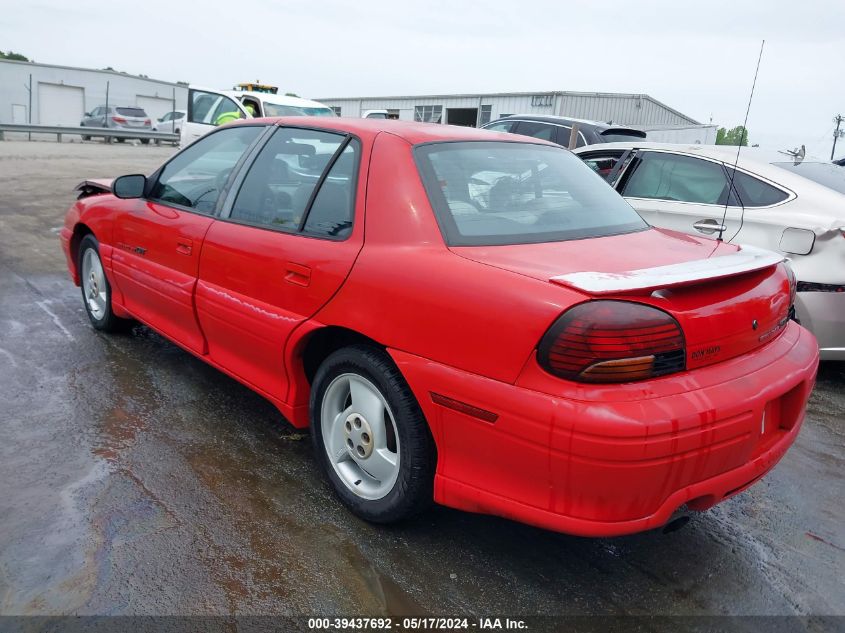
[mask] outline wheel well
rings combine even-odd
[[[79,244],[86,235],[93,235],[93,231],[86,225],[78,222],[75,227],[70,242],[70,252],[72,256],[72,264],[77,278],[79,273],[77,269]]]
[[[303,371],[310,385],[320,365],[332,353],[344,347],[356,344],[368,344],[384,350],[383,345],[368,337],[352,330],[343,327],[329,326],[316,331],[308,340],[302,354]]]

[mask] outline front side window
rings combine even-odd
[[[149,196],[153,200],[188,208],[204,214],[213,213],[220,194],[225,185],[232,170],[246,150],[265,128],[261,126],[248,126],[244,125],[221,130],[201,139],[180,153],[163,168]]]
[[[622,194],[627,197],[676,201],[704,204],[725,205],[728,199],[728,184],[727,176],[721,164],[707,160],[675,154],[659,152],[645,152],[640,156],[632,174],[628,178]]]
[[[623,152],[615,152],[611,154],[605,154],[582,156],[582,159],[586,164],[603,178],[607,180],[618,162],[621,158]]]
[[[644,229],[648,226],[633,209],[576,156],[561,148],[530,143],[488,142],[453,142],[422,145],[415,150],[418,165],[430,200],[447,243],[451,245],[496,245],[550,242],[618,234]]]
[[[414,107],[414,121],[421,122],[442,123],[442,106],[438,105],[423,105]]]
[[[340,224],[347,218],[351,222],[350,210],[355,148],[338,155],[347,141],[347,136],[329,132],[280,127],[261,150],[244,179],[229,215],[230,219],[262,227],[290,231],[298,231],[307,212],[316,188],[329,165],[334,165],[322,183],[328,192],[315,197],[312,206],[319,211],[311,227],[316,233],[322,230],[316,225],[322,222]],[[322,228],[327,233],[334,229],[336,237],[345,226]],[[317,205],[320,196],[324,199]]]
[[[246,118],[236,102],[232,99],[223,95],[192,89],[190,95],[188,117],[188,122],[218,126],[240,118]]]

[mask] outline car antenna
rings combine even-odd
[[[760,51],[751,90],[749,97],[745,118],[742,128],[741,136],[738,143],[734,166],[730,175],[729,186],[724,209],[722,221],[719,226],[719,234],[716,241],[722,241],[725,228],[725,224],[728,206],[733,190],[733,186],[740,153],[743,141],[747,139],[747,123],[761,61],[762,57],[765,40],[762,40]],[[744,206],[742,214],[744,215]]]

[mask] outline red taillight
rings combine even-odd
[[[126,123],[126,119],[122,117],[117,116],[113,116],[112,119],[114,122],[119,123]]]
[[[151,119],[145,119],[145,125],[151,125]]]
[[[571,380],[586,382],[624,382],[655,377],[684,370],[686,353],[683,333],[677,321],[666,312],[643,304],[613,300],[600,300],[579,304],[563,314],[545,334],[538,347],[538,360],[542,367],[554,375]]]
[[[788,261],[785,260],[783,263],[786,271],[789,283],[789,287],[790,297],[789,306],[792,307],[795,301],[797,290],[797,279],[794,271]]]

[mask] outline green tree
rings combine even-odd
[[[748,131],[741,125],[728,130],[727,128],[722,127],[717,130],[716,145],[748,146]]]
[[[5,59],[17,61],[22,61],[27,62],[32,61],[22,54],[16,53],[11,50],[7,52],[0,51],[0,59]]]

